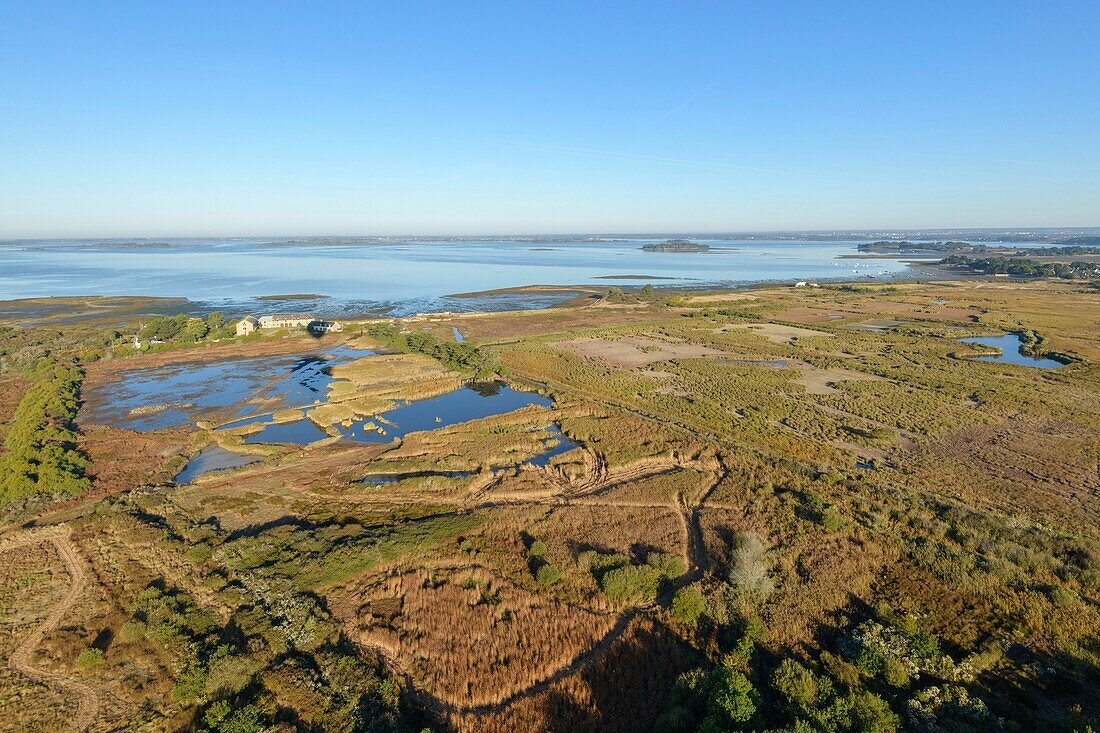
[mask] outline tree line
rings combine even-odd
[[[998,257],[972,259],[964,256],[952,255],[941,260],[940,264],[962,268],[988,275],[1005,274],[1017,277],[1053,277],[1065,279],[1083,279],[1100,277],[1100,264],[1078,261],[1067,263],[1043,263],[1028,258]]]
[[[87,490],[91,484],[85,473],[91,462],[77,449],[77,436],[73,422],[79,406],[80,387],[85,373],[80,366],[63,364],[50,360],[43,360],[31,373],[34,382],[24,395],[14,415],[4,441],[5,452],[0,458],[0,507],[36,494],[71,495]]]
[[[225,315],[217,311],[207,314],[205,319],[199,317],[183,315],[152,317],[139,331],[138,338],[167,342],[195,343],[208,338],[225,338],[235,336],[235,325],[227,322]]]

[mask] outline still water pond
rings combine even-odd
[[[256,412],[305,406],[326,399],[328,386],[332,381],[331,367],[371,355],[372,351],[340,345],[314,354],[230,359],[213,363],[188,363],[128,371],[120,380],[100,385],[89,391],[82,421],[141,431],[148,431],[191,424],[198,419],[216,414],[242,416]]]
[[[187,463],[185,467],[175,476],[174,481],[178,484],[184,484],[189,483],[201,476],[213,472],[238,468],[261,461],[263,457],[232,452],[213,444],[203,449]]]
[[[1004,363],[1048,369],[1056,369],[1065,365],[1061,362],[1056,360],[1044,358],[1034,358],[1022,352],[1023,342],[1019,334],[1007,334],[1002,336],[990,337],[978,337],[959,339],[962,343],[982,345],[986,347],[1000,350],[1001,354],[994,356],[990,355],[973,357],[976,361]]]
[[[260,432],[249,435],[244,442],[254,444],[258,443],[306,445],[329,437],[327,433],[317,426],[314,422],[307,418],[302,418],[292,422],[270,424]]]
[[[477,383],[434,398],[404,404],[375,418],[360,419],[349,427],[337,426],[342,436],[351,441],[363,443],[385,443],[413,432],[432,430],[460,423],[510,412],[532,405],[549,408],[553,405],[550,399],[536,393],[519,391],[501,383]],[[373,426],[381,426],[384,433],[376,431]]]

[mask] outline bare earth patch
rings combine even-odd
[[[556,348],[567,349],[586,357],[600,359],[619,367],[634,368],[675,359],[701,358],[724,355],[722,351],[694,343],[672,343],[645,336],[632,336],[616,340],[597,338],[586,338],[552,344]]]
[[[797,382],[803,386],[807,394],[831,394],[837,391],[831,384],[844,381],[878,381],[880,377],[857,371],[840,368],[820,369],[808,365],[801,370]]]

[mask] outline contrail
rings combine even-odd
[[[715,86],[716,82],[714,82],[698,89],[677,105],[657,117],[655,121],[662,121],[682,110],[697,98]]]

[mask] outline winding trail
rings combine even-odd
[[[70,588],[61,600],[49,613],[44,620],[27,635],[10,656],[8,664],[10,668],[32,679],[67,691],[78,698],[78,706],[65,730],[69,733],[78,733],[87,729],[94,721],[98,708],[98,696],[91,687],[77,680],[35,668],[31,663],[32,656],[47,634],[53,631],[78,599],[86,584],[87,578],[78,554],[70,541],[71,528],[67,525],[55,525],[50,527],[29,530],[0,539],[0,553],[25,546],[52,543],[65,566],[71,580]]]

